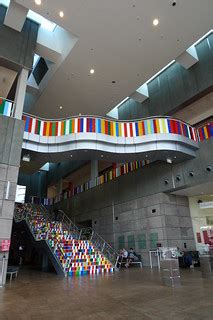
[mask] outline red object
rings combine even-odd
[[[200,232],[197,232],[196,234],[197,238],[197,242],[199,243],[203,242],[201,240],[201,236]]]
[[[1,251],[4,252],[8,252],[10,247],[10,240],[2,240],[1,247]]]

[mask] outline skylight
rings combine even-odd
[[[29,10],[27,16],[29,18],[34,21],[38,23],[45,29],[51,32],[55,30],[56,25],[55,23],[48,20],[40,15],[36,13],[31,10]],[[9,7],[10,1],[11,0],[0,0],[0,4],[2,4],[6,6],[7,7]]]
[[[40,57],[39,55],[35,54],[34,55],[33,66],[33,70],[36,65]]]
[[[0,0],[0,4],[2,4],[8,7],[10,2],[10,0]]]
[[[56,24],[48,20],[42,16],[36,13],[31,10],[30,9],[27,15],[27,17],[36,22],[40,24],[41,26],[42,27],[51,32],[55,30]]]

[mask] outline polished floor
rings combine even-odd
[[[77,319],[81,320],[86,319],[98,320],[123,319],[155,320],[164,319],[174,320],[191,319],[195,320],[200,319],[213,319],[213,280],[206,280],[202,279],[199,269],[189,270],[185,270],[181,271],[182,287],[174,289],[163,286],[157,269],[151,273],[149,268],[142,269],[136,268],[127,269],[129,270],[124,269],[114,274],[103,276],[89,277],[87,276],[63,279],[54,274],[35,271],[23,270],[19,272],[18,278],[11,283],[8,282],[6,287],[0,290],[0,320],[62,320]]]

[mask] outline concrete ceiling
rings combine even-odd
[[[192,125],[194,125],[204,120],[213,116],[213,91],[205,96],[189,105],[183,109],[177,112],[173,115],[175,118],[183,120]]]
[[[52,78],[30,112],[45,117],[58,118],[78,114],[89,114],[104,115],[127,96],[131,95],[137,88],[163,67],[182,53],[192,44],[212,28],[213,0],[177,0],[177,5],[173,7],[171,0],[89,0],[42,0],[41,6],[36,6],[34,0],[16,0],[16,2],[39,13],[74,34],[78,39],[76,44]],[[159,25],[155,28],[152,23],[154,18],[159,18]],[[64,19],[60,18],[58,12],[64,10]],[[91,68],[95,69],[94,75],[88,75]],[[62,105],[63,109],[58,108]]]

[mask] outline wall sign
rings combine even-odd
[[[8,252],[10,247],[10,240],[2,240],[1,245],[1,251],[4,252]]]

